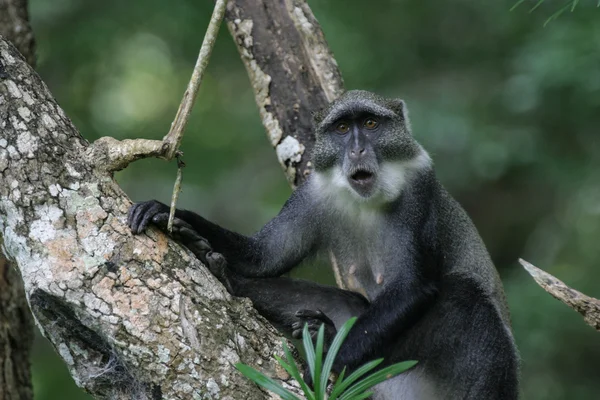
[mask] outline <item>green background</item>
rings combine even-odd
[[[595,1],[582,1],[576,10],[543,27],[543,22],[564,2],[549,0],[531,15],[524,5],[509,13],[514,0],[488,2],[468,0],[422,1],[309,0],[341,68],[348,89],[361,88],[407,100],[416,137],[432,155],[441,181],[465,207],[479,229],[503,278],[512,313],[514,333],[522,358],[522,390],[524,399],[597,399],[600,388],[600,334],[584,324],[582,318],[539,288],[515,261],[521,256],[591,296],[600,297],[600,13]],[[212,9],[211,0],[132,0],[126,1],[30,0],[31,17],[38,46],[38,71],[68,115],[88,141],[106,135],[118,138],[162,138],[169,128],[192,69]],[[223,27],[182,146],[186,163],[180,206],[193,209],[225,226],[244,233],[252,233],[276,214],[291,192],[262,128],[247,76],[228,31]],[[39,336],[33,358],[35,399],[82,399],[87,397],[74,383],[49,344]],[[116,177],[133,200],[169,200],[176,166],[159,160],[142,160]],[[305,272],[323,280],[327,271],[322,266]]]

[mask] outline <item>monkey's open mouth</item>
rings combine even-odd
[[[368,171],[364,170],[359,170],[352,174],[351,176],[351,180],[358,184],[363,185],[371,183],[374,177],[374,174]]]

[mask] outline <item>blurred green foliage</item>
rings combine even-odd
[[[408,100],[415,135],[432,154],[440,179],[465,207],[480,230],[502,275],[511,309],[516,340],[522,356],[522,390],[524,399],[596,399],[600,390],[600,335],[584,324],[580,316],[543,292],[516,263],[517,256],[523,257],[587,294],[600,298],[600,245],[600,12],[593,1],[580,2],[573,13],[566,13],[543,28],[545,19],[565,3],[547,0],[533,13],[526,12],[535,1],[509,12],[516,0],[427,2],[419,0],[309,0],[336,56],[348,88],[362,88]],[[160,138],[167,132],[192,69],[211,11],[212,1],[110,0],[99,2],[79,0],[30,0],[32,21],[38,45],[39,71],[62,107],[89,141],[107,134],[119,138]],[[185,152],[184,189],[179,203],[233,229],[250,234],[277,213],[290,191],[263,131],[246,73],[227,30],[223,27],[181,149]],[[146,159],[134,164],[116,177],[133,200],[170,199],[176,164]],[[42,338],[36,343],[33,366],[36,399],[87,398],[71,381],[66,368]],[[323,280],[328,275],[323,267],[303,270],[307,274]]]

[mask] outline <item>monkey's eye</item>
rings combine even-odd
[[[371,130],[375,129],[378,126],[379,122],[374,118],[370,118],[372,117],[368,118],[364,121],[363,126],[368,129]]]
[[[344,134],[346,134],[350,129],[350,127],[348,123],[344,122],[341,122],[337,124],[335,129],[337,133]]]

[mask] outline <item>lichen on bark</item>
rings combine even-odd
[[[233,364],[240,361],[263,368],[270,376],[276,376],[272,353],[281,352],[279,335],[271,326],[258,316],[247,300],[232,298],[193,255],[158,231],[151,229],[145,234],[133,236],[125,223],[125,215],[131,203],[106,169],[96,166],[90,159],[90,145],[79,133],[54,100],[47,88],[10,43],[0,39],[0,59],[6,75],[0,81],[0,233],[4,238],[2,250],[19,268],[24,282],[26,294],[38,327],[51,342],[68,366],[76,382],[97,398],[182,398],[262,399],[268,396],[235,370]]]

